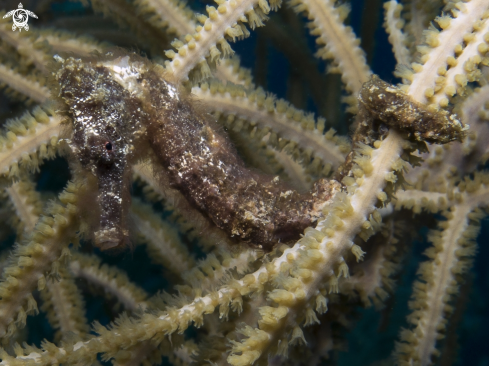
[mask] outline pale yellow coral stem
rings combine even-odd
[[[429,212],[434,213],[446,209],[448,204],[446,194],[437,192],[428,192],[417,190],[397,190],[394,203],[397,210],[403,208],[412,209],[414,213],[420,213],[424,209]]]
[[[191,12],[190,10],[184,8],[183,4],[176,1],[168,0],[137,0],[136,5],[142,13],[151,12],[155,13],[155,15],[151,17],[150,21],[156,25],[165,25],[169,28],[170,32],[173,32],[180,36],[193,33],[196,26],[194,19],[190,16]],[[153,19],[158,17],[158,21]]]
[[[204,25],[193,40],[179,48],[178,52],[167,67],[168,70],[176,80],[186,80],[190,71],[201,62],[204,61],[211,48],[226,35],[227,30],[236,25],[238,21],[242,21],[246,13],[252,11],[254,6],[260,5],[261,8],[265,2],[257,0],[228,0],[221,4],[218,10],[212,12]]]
[[[148,297],[144,290],[132,283],[124,272],[117,268],[103,264],[96,256],[90,256],[78,253],[73,258],[69,264],[69,268],[75,277],[84,279],[91,284],[101,287],[107,293],[116,297],[118,301],[122,303],[127,310],[133,312],[139,309],[145,310],[148,306],[146,299]]]
[[[71,340],[73,336],[83,338],[88,334],[89,329],[85,315],[84,301],[80,291],[77,286],[71,273],[65,268],[61,268],[59,272],[61,278],[57,279],[47,280],[46,287],[41,293],[41,297],[44,302],[41,309],[48,314],[48,318],[51,324],[54,329],[59,329],[59,335],[63,341]]]
[[[357,94],[363,84],[367,81],[371,73],[366,61],[364,54],[359,46],[359,41],[355,36],[351,28],[344,25],[342,16],[339,9],[335,8],[335,0],[295,0],[290,2],[300,10],[307,10],[308,16],[311,19],[314,26],[311,33],[318,36],[317,43],[324,44],[324,50],[320,50],[318,53],[321,57],[333,60],[335,66],[337,66],[342,76],[342,80],[345,84],[348,91],[353,94]]]
[[[429,237],[434,246],[425,253],[432,261],[422,263],[418,272],[421,276],[422,282],[418,281],[414,287],[414,297],[410,306],[412,312],[407,319],[416,326],[411,330],[406,330],[401,333],[402,342],[397,345],[397,351],[400,365],[404,366],[416,364],[422,366],[427,366],[433,363],[432,356],[440,354],[435,346],[442,336],[449,316],[453,310],[450,304],[451,297],[456,296],[461,279],[460,274],[465,273],[470,266],[471,258],[476,252],[473,242],[478,234],[478,226],[470,224],[470,220],[476,222],[485,215],[481,212],[473,213],[477,208],[489,205],[489,188],[485,185],[481,186],[481,177],[476,175],[473,181],[468,181],[465,192],[461,192],[457,189],[451,196],[451,209],[445,213],[447,220],[440,222],[441,231],[433,231]],[[482,176],[482,180],[486,185],[489,179]]]
[[[406,37],[402,30],[403,21],[399,16],[403,6],[394,0],[384,3],[385,15],[385,19],[384,26],[389,36],[388,38],[393,48],[394,55],[398,65],[409,65],[411,59],[408,48],[406,47],[407,41]]]
[[[88,56],[95,51],[99,52],[103,52],[104,48],[103,45],[98,43],[93,40],[82,39],[75,36],[71,34],[66,34],[62,33],[60,34],[53,32],[51,33],[47,31],[40,31],[39,34],[39,39],[47,41],[53,49],[54,52],[71,53],[82,56]]]
[[[291,156],[287,154],[283,151],[279,152],[280,151],[273,150],[275,158],[279,163],[284,170],[290,180],[292,186],[298,187],[299,189],[306,190],[310,189],[312,182],[306,173],[304,167],[295,161]]]
[[[270,345],[274,341],[283,336],[284,327],[311,298],[316,295],[319,289],[324,287],[326,282],[332,278],[337,278],[334,269],[341,262],[343,257],[352,248],[353,240],[362,228],[362,224],[368,219],[368,215],[375,209],[378,193],[382,191],[389,173],[400,155],[403,138],[392,129],[388,137],[383,141],[379,149],[372,151],[370,161],[373,169],[368,169],[363,180],[357,182],[355,192],[345,197],[345,204],[338,203],[338,207],[345,207],[345,211],[337,212],[333,209],[325,219],[320,221],[315,230],[305,233],[312,239],[308,234],[322,236],[322,240],[314,245],[316,249],[309,248],[300,241],[291,248],[285,250],[282,256],[276,259],[266,266],[253,273],[254,282],[259,283],[262,277],[269,278],[272,274],[281,272],[281,268],[288,268],[288,263],[293,263],[297,268],[291,272],[304,273],[304,277],[299,276],[300,286],[287,290],[277,290],[268,295],[270,299],[279,304],[279,309],[285,309],[271,312],[268,317],[275,320],[269,320],[258,330],[250,331],[250,337],[235,346],[232,354],[227,361],[234,366],[252,365]],[[331,222],[334,222],[335,228],[332,232]],[[329,290],[336,291],[334,287]]]
[[[16,49],[18,53],[22,55],[25,61],[29,63],[33,63],[37,69],[44,73],[47,73],[47,69],[46,62],[47,54],[43,48],[33,47],[33,44],[37,41],[36,38],[29,34],[12,31],[10,24],[5,19],[1,19],[4,15],[4,11],[0,11],[0,38],[2,40]]]
[[[39,215],[40,203],[36,202],[32,202],[32,196],[27,190],[35,190],[34,184],[30,180],[25,182],[24,178],[22,181],[14,183],[9,187],[6,190],[15,209],[17,217],[21,220],[24,227],[24,231],[28,233],[32,232],[37,221],[38,221]],[[30,186],[26,190],[25,186]]]
[[[77,200],[75,193],[80,194],[84,188],[80,182],[75,184],[70,182],[65,190],[58,196],[63,205],[57,203],[50,206],[48,210],[48,215],[42,217],[29,237],[29,242],[19,247],[11,261],[11,265],[4,270],[2,281],[0,285],[0,336],[11,336],[18,326],[22,327],[25,323],[26,315],[30,312],[37,311],[37,306],[31,292],[37,287],[42,291],[46,282],[44,275],[52,269],[53,263],[59,260],[62,255],[66,255],[67,247],[79,223],[77,219],[78,210],[76,206]]]
[[[0,83],[4,83],[13,90],[22,95],[26,96],[35,102],[40,104],[46,102],[50,96],[50,92],[48,88],[42,85],[37,81],[33,81],[18,73],[4,65],[0,64]]]
[[[344,160],[346,151],[342,151],[339,146],[332,141],[328,141],[322,133],[316,129],[311,130],[307,130],[303,128],[285,113],[280,113],[274,109],[270,110],[266,107],[257,105],[256,101],[251,101],[246,97],[232,96],[228,93],[223,94],[219,93],[213,93],[209,90],[204,91],[202,88],[194,87],[192,90],[193,94],[207,105],[210,109],[227,114],[232,114],[256,124],[261,128],[269,128],[274,132],[283,137],[296,143],[301,147],[305,149],[311,149],[314,156],[318,156],[324,163],[330,163],[335,167],[339,166]]]
[[[182,273],[189,270],[195,266],[195,262],[185,245],[179,238],[178,230],[174,227],[160,218],[161,215],[156,215],[148,204],[144,204],[137,199],[133,199],[131,209],[131,219],[134,225],[144,238],[149,250],[149,254],[153,261],[160,263],[167,269],[178,276],[182,276]]]
[[[415,100],[424,104],[430,103],[430,97],[437,92],[437,81],[439,77],[444,75],[448,66],[455,66],[457,62],[454,57],[455,55],[455,46],[463,44],[465,35],[472,33],[475,24],[480,21],[489,7],[487,0],[473,0],[466,2],[458,2],[457,5],[461,10],[454,10],[458,17],[450,19],[446,17],[441,21],[437,21],[443,29],[440,33],[432,29],[428,35],[427,39],[428,45],[433,49],[427,49],[422,57],[422,65],[414,65],[415,74],[412,76],[411,83],[408,88],[408,94],[412,96]]]
[[[40,147],[51,144],[51,145],[56,146],[61,127],[60,125],[63,119],[60,115],[51,115],[47,121],[43,120],[41,123],[37,123],[33,126],[32,131],[24,136],[20,135],[14,136],[7,134],[8,141],[0,150],[0,174],[4,175],[8,175],[10,170],[11,175],[15,176],[19,172],[12,172],[12,166],[15,166],[18,171],[18,165],[22,160],[24,154],[36,153]],[[43,155],[41,150],[40,156],[42,159]]]

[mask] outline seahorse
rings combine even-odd
[[[73,124],[73,132],[69,141],[74,157],[84,170],[98,179],[97,210],[99,216],[92,231],[95,244],[104,250],[123,246],[128,242],[127,213],[130,200],[129,189],[130,164],[145,156],[154,156],[163,167],[172,185],[181,191],[187,199],[216,225],[231,236],[268,251],[278,243],[298,239],[303,230],[323,216],[323,211],[341,189],[341,184],[335,180],[319,179],[308,193],[300,193],[292,189],[275,177],[260,174],[247,168],[226,136],[220,131],[205,110],[180,87],[170,81],[163,68],[135,55],[125,55],[114,50],[101,57],[56,59],[62,64],[55,76],[59,89],[58,96],[66,105]]]

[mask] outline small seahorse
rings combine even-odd
[[[342,187],[337,181],[322,179],[316,182],[310,192],[301,194],[285,185],[276,177],[265,176],[246,168],[228,139],[218,131],[210,117],[180,88],[167,80],[162,67],[135,55],[122,55],[116,51],[99,58],[84,59],[56,57],[63,64],[55,74],[59,87],[59,96],[68,107],[73,123],[73,135],[69,142],[74,155],[84,169],[98,178],[98,193],[99,217],[93,230],[95,243],[103,250],[124,245],[128,236],[126,219],[129,200],[129,166],[139,157],[152,153],[163,166],[173,186],[180,190],[193,205],[208,216],[213,223],[230,235],[266,250],[271,250],[276,243],[298,239],[303,230],[323,216],[323,210]]]

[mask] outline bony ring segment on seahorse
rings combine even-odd
[[[59,87],[59,96],[66,105],[73,122],[73,134],[69,141],[74,156],[84,170],[98,178],[98,193],[99,217],[93,229],[95,242],[102,250],[122,246],[128,240],[127,215],[129,201],[130,165],[140,158],[152,154],[164,168],[172,185],[181,191],[193,205],[208,216],[213,223],[230,235],[270,251],[276,243],[298,239],[303,230],[323,216],[323,210],[341,188],[337,181],[322,179],[316,182],[310,192],[301,194],[283,184],[276,178],[259,174],[246,168],[228,139],[217,130],[207,114],[195,106],[195,102],[175,85],[165,79],[163,68],[135,55],[123,55],[119,52],[110,52],[102,57],[82,59],[70,57],[65,60],[58,56],[61,67],[55,74]]]
[[[310,192],[301,194],[283,184],[276,178],[259,174],[246,168],[227,138],[217,131],[209,116],[196,106],[194,101],[176,85],[168,81],[163,68],[133,54],[129,56],[117,50],[98,58],[57,58],[62,64],[55,76],[59,86],[59,96],[66,105],[73,120],[73,134],[69,142],[75,157],[84,170],[98,178],[98,192],[99,218],[94,229],[94,241],[102,250],[122,246],[128,241],[127,216],[129,202],[130,166],[138,159],[151,155],[163,166],[172,186],[180,190],[193,205],[208,216],[211,221],[230,235],[270,251],[276,243],[298,239],[303,230],[323,216],[323,211],[342,188],[338,181],[321,179],[316,182]],[[403,93],[376,79],[361,90],[361,107],[368,118],[381,120],[391,126],[412,131],[420,140],[434,137],[427,130],[417,134],[417,123],[396,123],[396,110],[386,114],[376,109],[376,104],[385,96],[394,103],[405,102],[403,111],[418,105],[406,103],[408,99]],[[454,127],[437,130],[443,143],[460,136],[460,124],[454,123],[456,131],[450,134]]]

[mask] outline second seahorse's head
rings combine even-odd
[[[130,164],[136,157],[134,145],[143,128],[141,122],[144,116],[136,90],[141,78],[140,72],[145,63],[129,62],[129,56],[119,56],[109,53],[102,58],[84,59],[70,57],[66,59],[56,56],[57,61],[61,63],[61,68],[54,74],[59,87],[59,97],[67,105],[69,114],[73,122],[73,132],[68,141],[77,164],[85,171],[94,175],[98,179],[97,205],[89,215],[96,216],[91,218],[91,234],[96,246],[104,250],[124,246],[128,241],[127,216],[130,203]]]

